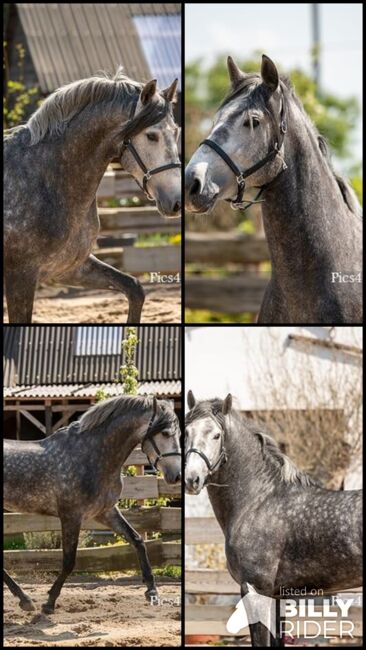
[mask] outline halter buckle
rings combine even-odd
[[[280,129],[282,133],[282,134],[286,134],[287,132],[287,125],[285,120],[282,120],[280,123]]]
[[[245,185],[245,180],[242,172],[240,175],[236,177],[237,184],[240,186],[241,185],[244,183]]]
[[[151,175],[150,171],[148,171],[144,174],[144,178],[146,182],[147,181],[151,179]]]

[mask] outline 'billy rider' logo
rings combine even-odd
[[[306,598],[290,599],[280,599],[280,633],[293,638],[297,637],[314,638],[320,635],[326,638],[344,637],[353,638],[354,624],[350,618],[350,607],[355,604],[355,598],[343,599],[333,595],[324,599],[321,605],[315,605],[314,598],[307,596]],[[269,630],[274,638],[276,634],[276,599],[258,594],[249,584],[249,591],[237,604],[235,610],[227,622],[226,627],[230,634],[235,634],[252,624],[260,622]]]

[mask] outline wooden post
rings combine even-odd
[[[48,436],[52,434],[52,404],[51,400],[47,399],[46,401],[45,399],[45,420],[46,432],[46,436]]]
[[[21,425],[21,416],[19,408],[17,408],[16,411],[16,439],[19,440],[20,440]],[[19,407],[20,403],[18,399],[16,402],[16,406]]]

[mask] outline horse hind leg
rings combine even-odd
[[[3,578],[5,583],[8,587],[13,595],[19,599],[19,604],[21,608],[25,611],[34,611],[35,607],[30,597],[25,594],[21,588],[15,581],[7,572],[4,568],[3,573]]]
[[[127,521],[119,510],[116,506],[95,519],[108,526],[116,533],[123,536],[128,542],[134,546],[137,552],[139,561],[141,568],[143,580],[147,587],[145,594],[146,599],[150,602],[155,603],[157,595],[155,580],[147,554],[146,546],[142,537]]]

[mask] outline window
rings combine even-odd
[[[181,16],[177,14],[167,15],[133,16],[135,26],[140,39],[141,45],[153,77],[157,78],[160,89],[169,86],[175,78],[178,78],[180,84],[181,68]]]
[[[120,354],[121,350],[122,334],[122,326],[79,326],[76,328],[75,351],[75,355],[78,356],[114,354]]]

